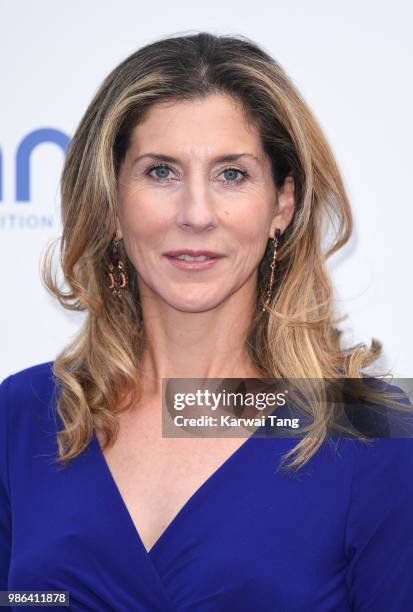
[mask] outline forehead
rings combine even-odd
[[[131,135],[130,147],[134,154],[144,153],[148,146],[165,149],[175,154],[202,155],[213,155],[223,149],[227,150],[240,147],[258,155],[262,153],[260,135],[258,129],[249,122],[240,103],[227,95],[221,94],[213,94],[206,98],[189,101],[172,101],[155,103],[146,111],[142,121],[134,128]]]

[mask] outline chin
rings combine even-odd
[[[211,299],[211,296],[205,297],[205,296],[196,298],[195,296],[191,299],[182,299],[182,296],[176,300],[165,300],[170,306],[182,312],[193,313],[199,313],[206,312],[212,310],[220,304],[222,300],[216,299]]]

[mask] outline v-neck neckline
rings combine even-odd
[[[163,542],[183,517],[190,509],[197,499],[241,454],[250,446],[251,440],[257,438],[257,433],[266,427],[261,424],[251,435],[247,436],[245,441],[218,466],[201,484],[190,496],[163,530],[149,550],[145,546],[137,527],[134,522],[124,499],[117,484],[107,461],[104,455],[95,431],[93,431],[92,442],[95,447],[99,462],[107,476],[111,487],[120,504],[127,520],[135,534],[138,542],[149,557],[153,556]]]

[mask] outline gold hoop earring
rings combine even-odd
[[[266,309],[268,312],[268,305],[271,298],[274,279],[274,275],[276,264],[276,258],[279,242],[280,242],[281,232],[279,228],[275,228],[275,235],[273,241],[273,256],[272,261],[270,265],[271,270],[271,274],[269,284],[266,292],[266,296],[264,304],[262,308],[263,313]]]
[[[111,263],[109,265],[106,271],[107,287],[112,290],[113,295],[119,298],[123,298],[123,291],[126,287],[128,283],[128,279],[126,271],[124,269],[124,264],[120,257],[119,248],[118,249],[119,240],[115,238],[112,245],[112,250],[110,256]]]

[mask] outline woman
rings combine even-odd
[[[350,207],[334,157],[314,117],[281,67],[259,47],[244,37],[215,36],[205,32],[157,41],[136,51],[109,74],[88,107],[69,146],[61,182],[63,228],[61,261],[69,292],[62,291],[52,277],[50,258],[44,259],[44,282],[65,308],[88,311],[85,323],[76,338],[53,362],[42,363],[7,377],[1,385],[0,474],[0,589],[68,591],[72,610],[161,611],[173,610],[218,611],[404,611],[413,609],[412,440],[376,437],[368,444],[354,436],[344,436],[334,450],[326,441],[332,415],[326,402],[311,402],[312,427],[299,441],[286,437],[181,437],[161,437],[162,380],[169,378],[211,379],[216,378],[359,379],[380,354],[380,341],[343,349],[333,316],[333,297],[324,259],[348,241],[352,227]],[[403,405],[370,386],[366,400],[402,415]],[[326,254],[322,251],[323,224],[330,221],[337,232]],[[292,457],[286,473],[275,468]]]

